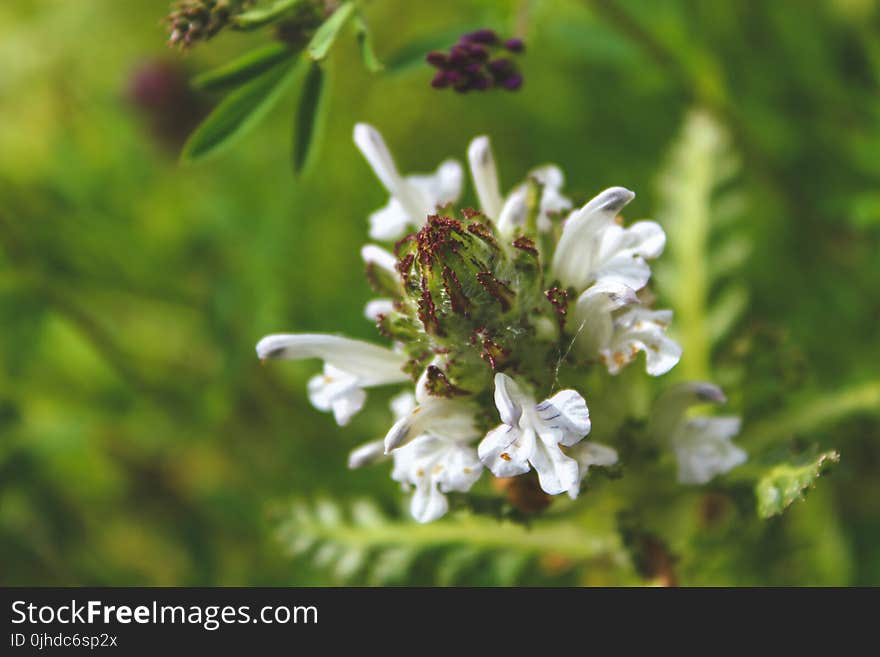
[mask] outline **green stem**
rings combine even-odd
[[[750,450],[766,447],[777,441],[808,432],[816,430],[854,414],[863,413],[880,415],[880,380],[875,380],[852,386],[838,392],[821,397],[787,410],[772,418],[757,423],[743,432],[744,442]]]

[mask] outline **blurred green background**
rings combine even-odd
[[[877,380],[880,352],[880,8],[875,0],[751,1],[418,2],[374,0],[366,8],[380,59],[426,36],[487,26],[508,34],[525,27],[524,88],[518,93],[457,94],[431,90],[428,66],[374,76],[365,71],[350,36],[332,52],[316,144],[305,173],[294,179],[289,162],[295,95],[285,99],[260,126],[222,157],[191,167],[177,163],[181,139],[216,98],[188,91],[179,81],[267,41],[267,33],[225,33],[185,54],[168,49],[161,19],[169,9],[165,0],[5,0],[0,9],[0,573],[4,585],[326,585],[338,581],[308,559],[292,559],[275,536],[273,507],[292,497],[371,498],[396,510],[400,492],[383,467],[351,473],[344,466],[349,448],[383,434],[388,421],[383,392],[372,393],[367,409],[344,431],[308,405],[304,384],[319,366],[313,361],[260,366],[253,345],[263,334],[279,331],[330,331],[376,340],[361,310],[370,297],[358,251],[366,239],[366,215],[386,202],[385,194],[351,142],[353,123],[367,120],[381,130],[404,171],[427,171],[448,155],[462,160],[470,137],[491,134],[505,188],[538,163],[557,162],[567,174],[567,191],[579,201],[612,184],[638,192],[627,217],[664,216],[663,178],[688,116],[699,107],[729,136],[722,149],[739,163],[732,183],[743,206],[735,221],[749,253],[734,277],[749,294],[733,330],[711,349],[712,366],[724,385],[724,367],[742,371],[731,397],[746,417],[813,405]],[[809,431],[809,437],[840,449],[841,462],[807,499],[762,529],[761,548],[722,566],[689,562],[697,575],[683,583],[880,584],[880,428],[875,407]],[[172,90],[171,112],[144,100],[144,71],[156,73]],[[555,570],[546,558],[531,581],[583,583],[583,576]],[[799,542],[797,527],[825,542]],[[798,550],[810,556],[792,567]]]

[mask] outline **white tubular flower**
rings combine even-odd
[[[587,289],[578,299],[574,312],[578,350],[590,356],[598,356],[611,374],[617,374],[624,367],[635,359],[640,351],[646,354],[646,371],[653,376],[659,376],[667,372],[678,363],[682,353],[681,347],[664,333],[673,316],[670,310],[650,310],[638,305],[638,299],[633,290],[615,281],[603,280]]]
[[[497,477],[510,477],[526,473],[533,467],[537,472],[541,488],[548,494],[555,495],[568,491],[580,482],[578,462],[563,453],[559,446],[574,446],[589,433],[591,426],[587,405],[582,396],[574,390],[564,390],[537,405],[508,375],[499,372],[495,377],[495,402],[503,423],[488,433],[478,447],[479,458]]]
[[[422,434],[429,433],[440,436],[474,438],[477,434],[474,419],[473,409],[470,404],[459,400],[433,396],[427,392],[427,369],[422,375],[416,385],[415,402],[411,408],[407,408],[402,398],[397,402],[397,406],[394,410],[397,420],[386,435],[384,442],[386,453],[391,453],[409,443]]]
[[[570,455],[577,461],[579,469],[579,476],[578,483],[568,489],[568,494],[571,499],[576,499],[580,491],[580,485],[586,477],[591,466],[599,466],[606,467],[614,465],[618,462],[618,454],[616,450],[608,446],[598,443],[584,441],[570,450]]]
[[[682,484],[705,484],[718,475],[729,471],[747,460],[746,452],[732,443],[731,439],[739,433],[741,424],[739,417],[697,417],[689,420],[681,424],[671,440],[678,464],[678,482]]]
[[[618,212],[635,197],[635,193],[619,186],[604,191],[567,218],[553,258],[553,271],[562,283],[579,291],[585,290],[590,284],[600,280],[606,280],[623,284],[635,290],[642,289],[649,279],[651,272],[646,260],[658,257],[665,246],[665,233],[657,223],[652,221],[638,221],[626,229],[614,222]]]
[[[473,409],[465,402],[429,397],[425,389],[423,377],[417,385],[417,394],[404,393],[391,401],[392,412],[399,421],[394,426],[400,431],[405,430],[407,443],[393,450],[394,466],[391,477],[407,489],[414,488],[410,508],[412,516],[419,522],[424,523],[436,520],[447,512],[449,504],[444,494],[451,491],[467,492],[482,474],[482,465],[472,445],[478,436],[473,419]],[[411,438],[410,433],[419,434]]]
[[[370,265],[374,265],[379,267],[395,278],[399,279],[400,275],[397,269],[397,260],[392,253],[376,245],[368,244],[361,248],[361,255],[365,264]]]
[[[394,304],[393,300],[385,298],[370,300],[364,308],[364,314],[367,319],[374,322],[378,321],[381,316],[389,314],[394,311]]]
[[[405,488],[414,487],[410,508],[412,516],[420,523],[430,522],[443,516],[448,511],[448,502],[444,494],[452,491],[467,492],[479,478],[482,472],[482,464],[470,443],[476,438],[473,434],[466,438],[447,434],[439,435],[428,433],[420,436],[393,452],[394,464],[392,479],[401,483]]]
[[[261,339],[255,348],[260,359],[294,359],[319,358],[325,360],[324,373],[309,380],[308,390],[311,403],[320,410],[332,411],[338,424],[343,427],[362,407],[366,398],[365,388],[406,381],[408,377],[402,370],[406,357],[388,349],[357,340],[326,334],[272,334]]]
[[[418,228],[425,224],[427,216],[436,212],[437,208],[456,201],[461,193],[463,173],[461,165],[453,160],[445,160],[433,174],[401,176],[385,143],[378,131],[370,125],[359,123],[354,127],[354,140],[379,179],[392,196],[386,206],[370,215],[370,236],[375,239],[387,241],[401,237],[411,225]]]
[[[482,212],[488,217],[497,223],[499,231],[506,236],[512,235],[517,227],[524,225],[527,217],[527,184],[518,185],[504,200],[501,195],[498,174],[489,139],[485,136],[474,138],[468,148],[468,156],[471,173]],[[529,177],[534,179],[543,187],[539,206],[538,221],[538,229],[545,232],[551,228],[550,215],[571,209],[573,203],[559,192],[564,183],[564,176],[561,170],[553,165],[546,165],[530,171]]]
[[[689,382],[671,387],[660,396],[655,403],[649,428],[650,432],[668,443],[674,452],[678,463],[678,482],[684,484],[705,484],[718,475],[729,471],[747,460],[746,452],[732,443],[732,438],[739,433],[741,424],[739,417],[706,417],[686,418],[686,411],[689,406],[708,402],[723,403],[725,398],[720,388],[709,383]]]
[[[355,469],[376,463],[387,458],[384,445],[384,439],[379,439],[358,446],[349,454],[348,465],[349,469]],[[416,405],[415,396],[410,392],[403,392],[392,398],[389,404],[394,418],[398,420],[412,412]]]

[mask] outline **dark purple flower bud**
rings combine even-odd
[[[455,45],[450,51],[448,62],[453,66],[459,66],[467,63],[470,59],[470,54],[467,48],[462,45]]]
[[[479,61],[486,61],[489,56],[488,52],[483,46],[475,44],[468,44],[466,47],[467,51],[471,57]]]
[[[426,61],[433,66],[437,67],[441,67],[447,64],[448,58],[446,54],[441,52],[435,51],[431,51],[426,56]]]
[[[477,62],[473,62],[468,64],[464,66],[464,72],[471,75],[479,73],[482,68],[481,64]]]
[[[498,38],[495,32],[490,29],[482,29],[466,34],[461,38],[476,43],[482,43],[492,45],[498,43]]]
[[[515,74],[503,80],[502,85],[505,89],[510,91],[514,91],[518,89],[522,86],[523,80],[523,76],[519,74]]]
[[[431,84],[433,88],[438,89],[448,87],[450,83],[449,77],[447,71],[438,71],[432,80]]]
[[[460,71],[454,70],[445,71],[445,76],[449,83],[456,84],[460,82],[464,77]]]
[[[516,53],[520,53],[524,51],[525,47],[524,41],[520,38],[512,38],[505,41],[504,46],[509,51]]]
[[[488,67],[492,74],[497,78],[503,78],[515,71],[515,67],[512,61],[508,59],[497,59],[489,62]]]
[[[492,80],[488,76],[482,75],[474,79],[472,83],[474,88],[481,91],[484,91],[488,89],[492,86]]]

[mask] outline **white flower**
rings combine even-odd
[[[400,281],[400,275],[396,266],[397,260],[390,252],[376,245],[368,244],[361,248],[361,255],[364,262],[368,267],[372,266],[381,269],[392,280]],[[385,298],[370,300],[365,306],[364,315],[368,319],[376,323],[381,315],[386,315],[394,311],[393,299]]]
[[[320,410],[333,412],[338,425],[343,426],[362,408],[366,398],[365,388],[407,381],[408,377],[402,370],[406,357],[388,349],[357,340],[326,334],[272,334],[261,339],[255,348],[260,359],[293,359],[320,358],[325,361],[323,373],[311,379],[308,384],[309,398],[313,405]]]
[[[525,224],[528,210],[527,203],[528,187],[526,183],[517,186],[504,200],[501,195],[498,174],[488,137],[482,136],[474,139],[468,147],[468,156],[471,173],[482,212],[489,218],[496,222],[499,230],[505,236],[513,235],[515,228]],[[542,188],[537,222],[539,230],[546,231],[551,227],[550,215],[569,210],[572,206],[571,201],[560,193],[564,180],[563,172],[555,165],[546,165],[530,171],[529,177],[534,179]]]
[[[678,464],[678,482],[684,484],[705,484],[717,475],[725,473],[746,461],[747,457],[745,451],[733,444],[730,440],[739,433],[741,424],[739,417],[697,417],[682,423],[672,438],[672,443]]]
[[[583,291],[592,283],[602,280],[623,284],[635,290],[642,289],[649,279],[651,272],[646,260],[658,257],[665,246],[665,233],[657,223],[652,221],[639,221],[627,228],[618,225],[615,220],[619,211],[634,198],[635,193],[622,187],[613,187],[602,192],[580,209],[570,214],[563,226],[563,230],[553,258],[553,271],[564,286]]]
[[[416,384],[415,403],[411,408],[406,408],[402,397],[394,411],[397,420],[386,435],[384,442],[386,453],[392,453],[424,433],[454,437],[474,437],[478,434],[475,425],[473,408],[468,402],[430,395],[427,390],[427,368]]]
[[[635,359],[640,351],[646,354],[646,371],[653,376],[659,376],[667,372],[678,363],[682,353],[681,347],[664,333],[673,316],[670,310],[650,310],[638,304],[638,298],[632,289],[618,282],[604,279],[580,295],[575,306],[574,316],[577,346],[582,353],[600,358],[611,374],[617,374],[622,368]]]
[[[473,408],[465,402],[433,397],[427,394],[424,374],[417,385],[415,397],[408,393],[396,397],[392,402],[392,411],[398,419],[385,442],[385,446],[399,442],[402,446],[391,448],[394,461],[392,477],[406,488],[414,487],[410,508],[412,516],[419,522],[426,523],[443,516],[448,511],[448,502],[444,494],[451,491],[467,492],[482,474],[482,465],[472,444],[478,436],[473,417]]]
[[[573,499],[577,497],[580,491],[580,484],[586,477],[591,466],[598,466],[607,467],[618,463],[618,454],[616,450],[608,446],[594,442],[584,441],[570,449],[569,454],[577,461],[579,468],[579,476],[578,483],[571,487],[568,491],[569,496]]]
[[[445,160],[433,174],[401,176],[383,139],[376,129],[360,122],[354,128],[354,140],[381,182],[391,195],[388,205],[370,215],[370,236],[375,239],[387,241],[399,238],[412,226],[418,228],[426,223],[427,216],[436,212],[437,208],[456,201],[461,193],[463,173],[461,165],[453,160]]]
[[[739,417],[702,417],[688,418],[685,413],[689,406],[707,402],[723,403],[726,399],[719,387],[707,383],[688,382],[674,386],[663,393],[655,403],[649,431],[660,438],[666,440],[674,452],[678,463],[678,482],[684,484],[703,484],[747,461],[747,453],[730,441],[739,433],[741,424]]]
[[[495,377],[495,401],[503,424],[489,432],[477,448],[482,462],[498,477],[511,477],[528,472],[532,466],[537,472],[542,489],[547,493],[553,495],[568,491],[579,483],[579,470],[577,461],[565,455],[559,446],[574,446],[589,433],[591,426],[587,405],[582,396],[574,390],[564,390],[537,405],[508,375],[499,372]]]
[[[438,435],[428,433],[419,436],[406,445],[393,452],[394,466],[391,477],[408,488],[414,487],[410,508],[412,516],[419,522],[424,523],[433,521],[444,515],[448,509],[448,502],[444,494],[452,491],[467,492],[479,478],[482,472],[482,464],[478,458],[475,449],[471,446],[474,436],[466,438],[446,434]]]
[[[348,465],[349,469],[355,469],[381,461],[387,458],[383,439],[379,439],[358,446],[349,454]],[[409,414],[416,406],[415,396],[410,392],[403,392],[392,398],[389,405],[395,420],[399,420]]]

